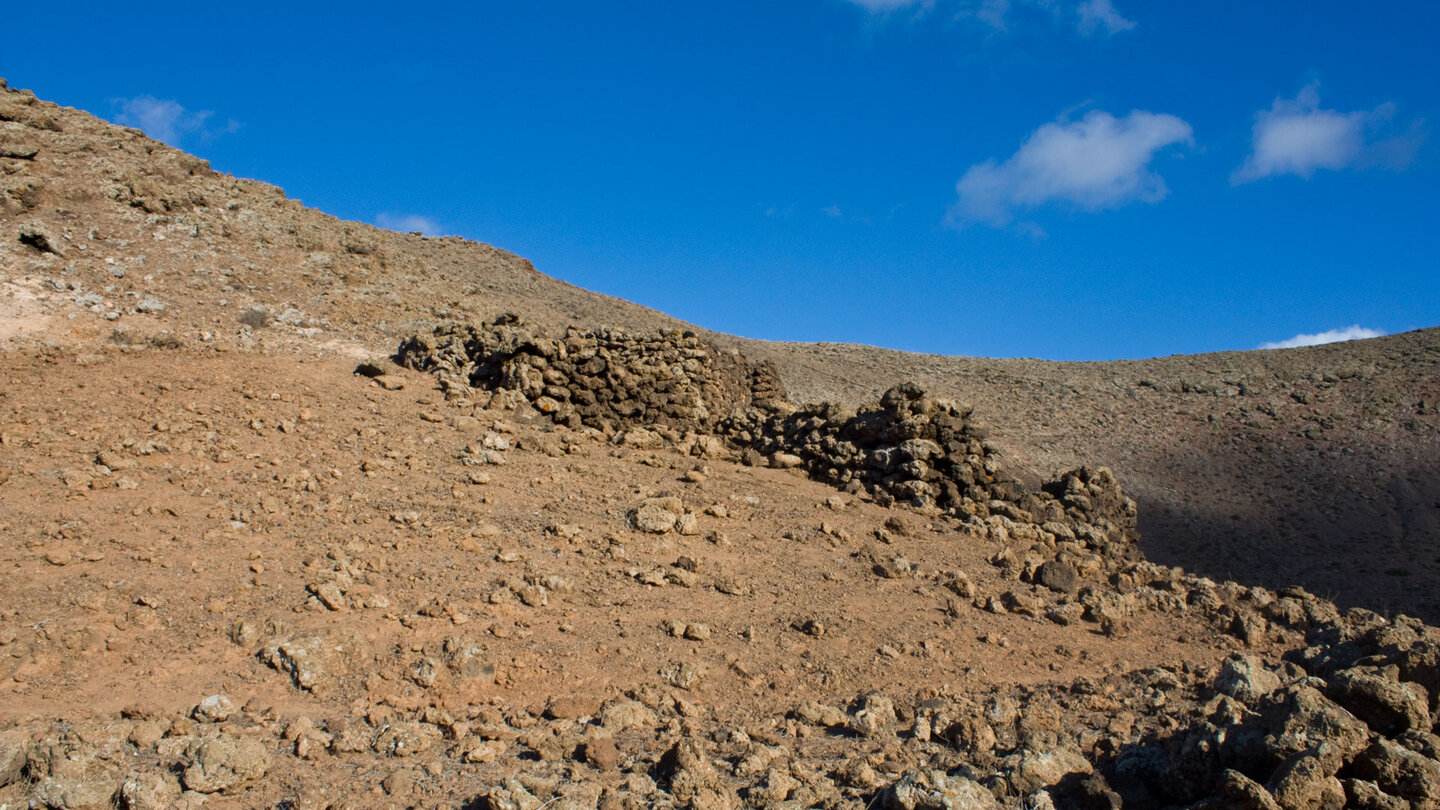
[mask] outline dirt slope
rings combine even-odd
[[[404,338],[511,310],[544,328],[618,326],[633,332],[684,326],[658,313],[547,279],[522,259],[482,244],[389,233],[309,211],[271,187],[210,172],[203,162],[125,130],[4,87],[0,100],[0,444],[0,588],[0,806],[103,807],[888,807],[1185,806],[1223,795],[1234,806],[1435,806],[1440,800],[1440,633],[1419,621],[1334,605],[1322,597],[1435,618],[1436,331],[1310,350],[1088,365],[924,357],[850,346],[766,344],[705,335],[778,367],[792,397],[857,404],[906,379],[971,404],[992,427],[993,462],[1031,488],[1064,467],[1107,463],[1138,502],[1146,561],[1092,553],[1076,511],[1046,522],[1000,497],[964,513],[896,503],[863,486],[842,494],[771,454],[771,465],[684,431],[562,428],[516,392],[466,388],[386,361]],[[1239,579],[1220,583],[1174,566]]]
[[[1114,363],[1055,363],[910,355],[858,346],[777,344],[709,336],[759,359],[774,359],[795,399],[859,403],[906,379],[978,407],[1008,454],[1039,477],[1086,462],[1110,465],[1141,504],[1148,553],[1169,564],[1273,586],[1300,581],[1343,602],[1440,619],[1440,564],[1432,544],[1439,521],[1440,329],[1376,340],[1296,350],[1221,354]],[[211,173],[203,162],[124,129],[10,91],[6,96],[7,142],[39,150],[33,158],[7,160],[4,256],[11,271],[5,333],[36,329],[46,313],[65,319],[62,330],[99,337],[135,322],[103,320],[151,297],[168,308],[155,320],[179,340],[254,343],[273,339],[266,330],[236,333],[245,312],[280,320],[270,331],[309,332],[378,354],[440,319],[473,320],[509,310],[544,325],[618,325],[637,330],[683,325],[659,313],[550,279],[514,254],[454,238],[425,239],[336,220],[286,199],[277,188]],[[15,240],[24,225],[52,235],[60,254],[41,254]],[[72,302],[82,298],[95,313],[81,316]]]
[[[1313,348],[1108,363],[1058,363],[921,356],[857,346],[777,344],[708,336],[777,364],[795,398],[858,403],[907,378],[978,407],[1008,454],[1039,477],[1086,462],[1111,465],[1141,505],[1147,552],[1168,564],[1274,586],[1298,580],[1343,602],[1440,619],[1440,570],[1432,544],[1439,519],[1440,329],[1375,340]],[[211,173],[202,161],[96,119],[10,91],[5,97],[11,153],[38,150],[32,159],[8,158],[1,215],[9,227],[0,251],[10,269],[2,333],[107,335],[138,320],[106,321],[107,313],[131,310],[149,295],[168,308],[154,323],[185,342],[266,343],[275,331],[308,332],[378,354],[439,319],[473,320],[509,310],[550,327],[620,325],[639,330],[680,324],[662,314],[549,279],[511,253],[454,238],[426,239],[339,221],[301,206],[270,186]],[[53,236],[59,254],[41,254],[15,240],[26,225]],[[281,323],[242,334],[238,319],[252,308]]]

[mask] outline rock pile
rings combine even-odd
[[[16,781],[31,785],[30,806],[78,810],[109,807],[144,808],[200,807],[212,794],[239,794],[264,778],[272,763],[271,744],[260,728],[252,726],[240,733],[234,724],[222,724],[197,710],[194,720],[182,716],[166,723],[143,719],[92,720],[77,724],[61,724],[33,741],[15,731],[0,739],[0,789]]]
[[[851,414],[832,404],[747,409],[721,424],[724,437],[746,449],[751,461],[768,456],[772,465],[804,467],[814,477],[854,492],[866,489],[881,503],[904,502],[982,520],[1001,515],[1009,524],[1033,527],[1018,533],[1033,539],[1080,541],[1081,546],[1114,558],[1134,559],[1138,536],[1135,504],[1123,495],[1113,475],[1106,468],[1072,470],[1035,492],[1000,468],[992,447],[984,442],[984,431],[972,419],[972,409],[929,396],[915,384],[907,383],[889,389],[880,400]]]
[[[1310,646],[1293,651],[1276,667],[1237,653],[1227,660],[1215,680],[1213,697],[1194,709],[1187,725],[1169,738],[1128,747],[1115,757],[1112,782],[1129,806],[1197,806],[1216,796],[1226,797],[1229,806],[1288,810],[1347,806],[1375,808],[1440,808],[1440,741],[1436,699],[1440,694],[1440,630],[1403,616],[1390,623],[1371,612],[1357,609],[1309,628]]]
[[[479,326],[442,325],[429,336],[413,336],[402,343],[395,358],[404,366],[435,374],[448,396],[463,396],[478,388],[517,395],[559,424],[613,432],[658,425],[721,438],[748,463],[802,469],[814,477],[852,492],[867,491],[884,505],[900,501],[988,523],[1020,541],[1073,544],[1072,552],[1126,560],[1137,558],[1136,508],[1106,468],[1072,470],[1035,491],[1001,469],[970,409],[929,395],[912,383],[887,390],[881,400],[852,413],[830,403],[798,407],[788,402],[774,368],[719,349],[688,331],[635,336],[612,328],[588,332],[571,327],[562,338],[551,338],[510,314]]]

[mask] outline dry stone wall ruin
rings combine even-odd
[[[617,330],[582,331],[573,327],[556,339],[510,314],[480,326],[448,325],[437,327],[431,336],[415,336],[402,343],[396,358],[407,367],[436,374],[444,391],[473,388],[516,392],[559,424],[610,431],[630,426],[667,425],[709,432],[734,409],[782,401],[785,394],[773,366],[748,364],[738,353],[723,352],[690,332],[668,331],[650,335],[633,335]]]
[[[435,374],[447,396],[464,396],[479,388],[522,400],[560,425],[619,433],[630,429],[660,426],[716,438],[748,463],[803,469],[811,476],[853,493],[866,492],[885,505],[899,501],[937,509],[1005,533],[1018,542],[1040,543],[1078,558],[1094,555],[1113,560],[1138,559],[1135,503],[1124,496],[1114,476],[1105,468],[1073,469],[1035,490],[1004,470],[969,408],[931,396],[913,384],[897,385],[877,401],[852,412],[832,403],[798,406],[789,402],[775,368],[720,349],[691,332],[671,331],[640,335],[613,329],[587,331],[572,327],[556,338],[510,314],[480,325],[446,324],[402,342],[395,359],[404,366]]]

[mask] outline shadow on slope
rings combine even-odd
[[[1129,490],[1139,505],[1141,546],[1148,559],[1202,575],[1270,588],[1299,585],[1344,607],[1359,606],[1388,615],[1405,613],[1433,624],[1440,621],[1440,459],[1385,467],[1378,460],[1313,456],[1289,465],[1289,479],[1253,488],[1249,498],[1191,498],[1185,493],[1141,485]],[[1216,472],[1239,470],[1250,473],[1231,486],[1255,485],[1258,477],[1250,459],[1224,456],[1210,459]],[[1204,481],[1204,474],[1191,471],[1185,478]],[[1215,508],[1228,501],[1233,508]]]

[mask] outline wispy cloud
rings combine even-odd
[[[1398,136],[1382,139],[1376,137],[1380,129],[1392,120],[1395,109],[1393,104],[1383,104],[1371,110],[1347,112],[1321,108],[1317,85],[1311,84],[1302,89],[1294,99],[1277,98],[1269,109],[1256,114],[1252,134],[1252,149],[1244,164],[1231,175],[1232,184],[1241,184],[1276,175],[1294,175],[1309,179],[1317,170],[1336,170],[1373,165],[1385,165],[1398,169],[1409,163],[1421,137],[1418,125]]]
[[[390,212],[382,212],[375,217],[375,224],[381,228],[408,233],[419,232],[427,236],[433,236],[442,235],[442,228],[436,221],[428,217],[412,214],[398,214]]]
[[[1258,349],[1279,349],[1312,346],[1361,339],[1380,337],[1387,335],[1384,331],[1363,327],[1356,325],[1313,334],[1300,334],[1286,340],[1261,344]]]
[[[975,17],[992,28],[1002,31],[1006,26],[1006,18],[1010,10],[1010,0],[982,0],[981,4],[974,11]]]
[[[175,100],[159,99],[148,94],[126,99],[113,99],[112,104],[116,110],[115,121],[120,124],[141,129],[147,136],[174,146],[193,136],[204,139],[237,131],[241,125],[232,119],[220,126],[210,126],[214,113],[208,110],[190,111]]]
[[[865,214],[857,214],[852,211],[843,210],[836,204],[830,204],[820,209],[820,213],[831,219],[845,223],[855,224],[872,225],[873,221],[872,216]]]
[[[1028,137],[1014,155],[1000,163],[993,159],[971,166],[957,183],[958,199],[949,213],[953,225],[984,223],[999,227],[1010,223],[1018,212],[1058,200],[1088,211],[1115,208],[1134,201],[1157,202],[1169,193],[1164,180],[1148,166],[1158,151],[1170,145],[1192,142],[1192,126],[1173,115],[1136,110],[1119,119],[1104,111],[1092,111],[1076,122],[1058,121],[1044,124]]]
[[[885,13],[908,7],[917,6],[928,7],[933,5],[933,0],[848,0],[846,1],[875,13]]]
[[[1078,28],[1081,33],[1088,36],[1097,33],[1110,35],[1134,29],[1138,24],[1121,16],[1114,8],[1111,0],[1085,0],[1078,8]]]
[[[793,215],[795,210],[795,203],[789,203],[782,204],[778,203],[761,203],[756,205],[762,212],[765,217],[773,219],[786,219]]]
[[[1099,34],[1108,36],[1137,28],[1137,23],[1124,17],[1113,5],[1114,0],[983,0],[885,0],[843,0],[878,16],[890,15],[903,10],[910,11],[917,17],[944,5],[954,18],[972,18],[995,30],[1008,30],[1012,6],[1019,5],[1067,25],[1073,24],[1081,34],[1088,36]]]

